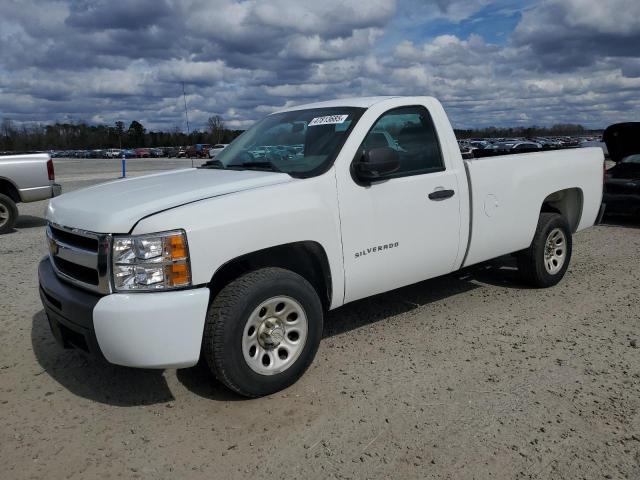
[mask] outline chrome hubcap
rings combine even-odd
[[[5,205],[1,204],[0,205],[0,227],[4,226],[7,222],[9,218],[9,211]]]
[[[305,311],[299,303],[291,297],[279,296],[264,301],[252,312],[248,319],[243,332],[242,347],[244,358],[250,368],[257,373],[264,375],[273,375],[284,371],[296,362],[303,349],[307,338],[308,328],[308,321]]]
[[[285,329],[282,320],[277,317],[271,317],[261,323],[258,329],[257,339],[260,346],[266,350],[272,350],[278,347],[284,341]]]
[[[560,271],[564,264],[566,257],[567,243],[565,233],[560,229],[555,227],[549,234],[546,242],[544,255],[545,267],[548,273],[553,275]]]

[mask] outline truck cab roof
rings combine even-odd
[[[371,97],[361,97],[345,98],[300,105],[299,105],[277,111],[276,113],[306,109],[320,108],[343,107],[369,108],[377,103],[396,98],[409,98],[411,97],[395,96],[373,96]]]

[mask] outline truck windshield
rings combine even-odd
[[[216,156],[215,161],[208,162],[208,166],[216,168],[270,170],[289,174],[295,177],[305,178],[321,174],[329,169],[352,128],[365,110],[361,108],[337,107],[299,110],[273,114],[260,121],[247,130]]]

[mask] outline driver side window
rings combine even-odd
[[[422,106],[411,106],[394,109],[387,112],[378,119],[365,138],[360,148],[361,153],[376,148],[392,148],[398,152],[401,167],[388,178],[393,178],[441,171],[445,169],[439,143],[433,122],[427,109]]]

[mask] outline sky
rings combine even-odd
[[[311,0],[0,0],[0,117],[19,122],[83,121],[94,124],[139,121],[149,130],[186,130],[182,86],[184,81],[191,128],[205,129],[207,117],[220,114],[228,127],[244,129],[258,119],[286,106],[342,97],[381,95],[432,95],[443,102],[455,128],[579,123],[594,129],[622,121],[640,120],[640,0]]]

